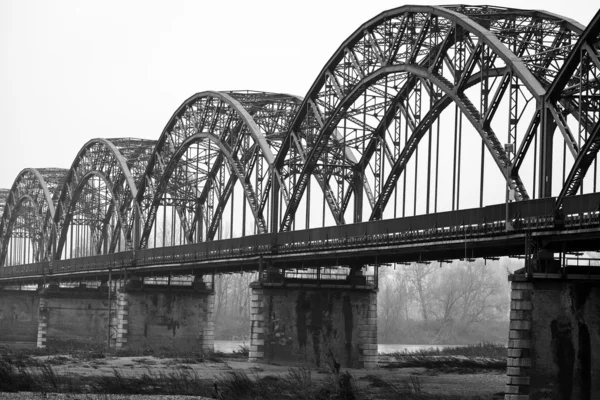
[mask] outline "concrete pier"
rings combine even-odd
[[[211,287],[201,282],[195,282],[191,285],[145,285],[139,279],[109,293],[106,283],[98,288],[74,287],[66,288],[54,283],[38,290],[0,290],[0,344],[12,347],[34,347],[68,351],[80,348],[93,348],[142,351],[214,351],[214,323],[213,319],[214,293]]]
[[[40,293],[38,335],[38,348],[46,348],[70,350],[80,348],[101,347],[105,348],[107,344],[109,324],[109,303],[106,291],[94,288],[60,288],[52,285]],[[111,311],[116,313],[115,308]]]
[[[377,364],[377,291],[373,288],[354,288],[347,285],[330,285],[298,282],[285,284],[256,283],[251,284],[252,300],[250,361],[281,362],[319,366],[366,368],[374,368]]]
[[[118,295],[118,308],[116,349],[147,350],[214,351],[214,321],[213,317],[214,303],[214,292],[210,289],[195,289],[191,287],[172,287],[153,285],[137,289],[124,288]]]
[[[552,399],[571,400],[583,400],[600,399],[600,276],[594,276],[571,278],[544,278],[540,276],[527,280],[524,275],[511,275],[511,302],[509,344],[507,366],[506,400]]]
[[[40,294],[35,290],[12,290],[0,289],[0,344],[9,346],[20,347],[36,347],[38,340],[39,310],[39,306]]]

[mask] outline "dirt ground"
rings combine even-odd
[[[135,377],[145,373],[171,372],[178,369],[186,369],[211,385],[233,371],[244,371],[250,378],[257,379],[268,377],[282,377],[290,371],[291,366],[286,366],[257,363],[251,363],[241,358],[230,357],[211,360],[197,360],[193,358],[159,358],[151,356],[88,358],[78,358],[67,355],[34,356],[31,358],[42,364],[51,365],[55,372],[60,375],[87,377],[112,376],[117,369],[123,377]],[[435,398],[447,396],[464,399],[494,400],[503,398],[505,378],[504,371],[492,370],[441,370],[422,368],[388,368],[383,366],[374,370],[349,369],[353,384],[357,389],[375,398],[391,384],[397,387],[405,387],[409,386],[425,396],[429,395]],[[0,393],[0,399],[41,398],[98,399],[145,399],[149,396],[113,395],[64,394],[57,397],[38,397],[42,394],[28,394]],[[326,382],[331,376],[330,372],[324,369],[314,369],[310,370],[312,380]],[[176,396],[171,399],[200,398],[198,397]],[[167,395],[159,397],[168,399]]]

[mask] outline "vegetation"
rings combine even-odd
[[[242,370],[231,370],[211,378],[203,377],[199,371],[186,365],[184,359],[178,359],[177,364],[168,369],[153,368],[154,364],[149,357],[131,360],[137,365],[131,367],[113,368],[111,373],[97,376],[83,376],[67,372],[70,368],[59,368],[56,364],[72,361],[71,357],[56,356],[40,361],[38,356],[19,356],[15,354],[0,356],[0,392],[10,392],[23,391],[45,393],[55,392],[97,394],[115,394],[190,395],[227,400],[276,399],[329,400],[377,400],[406,399],[410,400],[455,399],[460,397],[432,395],[423,391],[420,376],[410,376],[400,379],[385,379],[375,374],[369,374],[357,379],[349,371],[319,370],[304,368],[292,368],[275,375],[260,375],[256,373],[260,366],[248,374]],[[95,362],[105,363],[101,358],[91,358]]]
[[[503,344],[483,343],[475,345],[441,348],[442,349],[433,348],[410,353],[406,352],[396,352],[384,355],[388,361],[384,366],[388,368],[415,367],[423,367],[431,369],[468,371],[475,370],[493,370],[504,371],[506,368],[506,361],[507,349]]]
[[[506,341],[508,329],[508,315],[510,287],[507,278],[508,271],[518,267],[517,262],[507,259],[498,262],[479,260],[473,262],[457,261],[450,264],[430,263],[420,263],[379,268],[378,313],[378,339],[380,343],[425,344],[468,344],[483,341]],[[215,339],[220,340],[246,340],[250,323],[250,293],[249,284],[257,278],[255,273],[222,275],[215,278]]]
[[[378,343],[427,344],[466,344],[483,341],[505,342],[507,337],[509,300],[510,287],[507,281],[507,268],[503,268],[496,262],[485,263],[483,259],[472,262],[454,262],[450,264],[428,263],[401,265],[380,269],[379,276],[378,311]]]
[[[215,295],[215,304],[214,313],[215,329],[214,333],[217,340],[248,340],[247,336],[249,332],[250,320],[250,300],[251,296],[249,284],[257,279],[257,273],[244,273],[242,274],[226,274],[216,276],[214,285]]]
[[[141,374],[129,375],[118,369],[114,369],[111,376],[83,377],[67,374],[58,374],[51,365],[46,364],[25,368],[18,360],[5,356],[0,361],[0,392],[32,391],[37,392],[86,393],[178,395],[189,395],[204,396],[222,399],[271,399],[295,397],[301,399],[357,399],[353,392],[352,377],[348,372],[329,376],[326,383],[313,381],[310,369],[290,369],[288,373],[281,376],[249,377],[244,371],[236,370],[229,372],[213,382],[201,378],[195,370],[188,368],[176,368],[168,372],[148,369]]]
[[[440,348],[432,348],[420,350],[412,353],[413,355],[426,356],[458,356],[473,357],[494,358],[505,359],[507,355],[507,347],[503,344],[487,342],[482,342],[477,344],[462,346],[455,346]],[[407,353],[392,353],[395,355],[403,355]]]

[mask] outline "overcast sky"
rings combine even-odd
[[[398,1],[212,1],[96,1],[0,0],[0,134],[2,139],[0,157],[0,188],[10,188],[17,174],[25,167],[69,167],[82,145],[92,138],[131,137],[157,139],[170,116],[185,99],[194,93],[206,90],[256,90],[289,93],[304,96],[324,64],[338,47],[359,25],[381,12],[406,4]],[[586,25],[597,11],[598,3],[591,1],[518,1],[510,0],[496,5],[542,9],[566,16]]]

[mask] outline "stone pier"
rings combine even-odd
[[[250,360],[274,363],[287,363],[320,366],[363,368],[374,368],[377,364],[377,291],[373,288],[354,288],[347,285],[324,285],[311,283],[273,284],[255,282],[251,285],[252,295]]]
[[[172,287],[153,285],[148,285],[138,289],[128,288],[121,291],[118,295],[118,307],[116,349],[145,350],[210,351],[214,351],[214,321],[213,317],[214,303],[214,292],[210,289],[195,289],[191,287]]]
[[[535,273],[533,279],[526,279],[524,275],[511,275],[511,300],[510,323],[507,370],[506,400],[552,399],[577,400],[600,399],[600,275],[582,276],[575,278],[544,278]]]
[[[37,290],[10,290],[0,289],[0,345],[20,347],[36,347],[38,341],[39,307],[40,296]]]
[[[54,283],[38,290],[12,290],[0,289],[0,344],[12,347],[34,347],[68,351],[79,348],[93,348],[141,351],[214,351],[214,293],[211,287],[202,282],[195,282],[191,285],[144,285],[141,280],[135,280],[108,295],[108,286],[104,284],[98,288],[87,288],[83,285],[75,288],[66,288]]]
[[[114,309],[109,311],[107,287],[101,289],[80,287],[76,288],[60,288],[56,285],[52,285],[40,292],[37,348],[63,349],[67,351],[79,348],[101,347],[106,349],[109,332],[109,312],[117,313]]]

